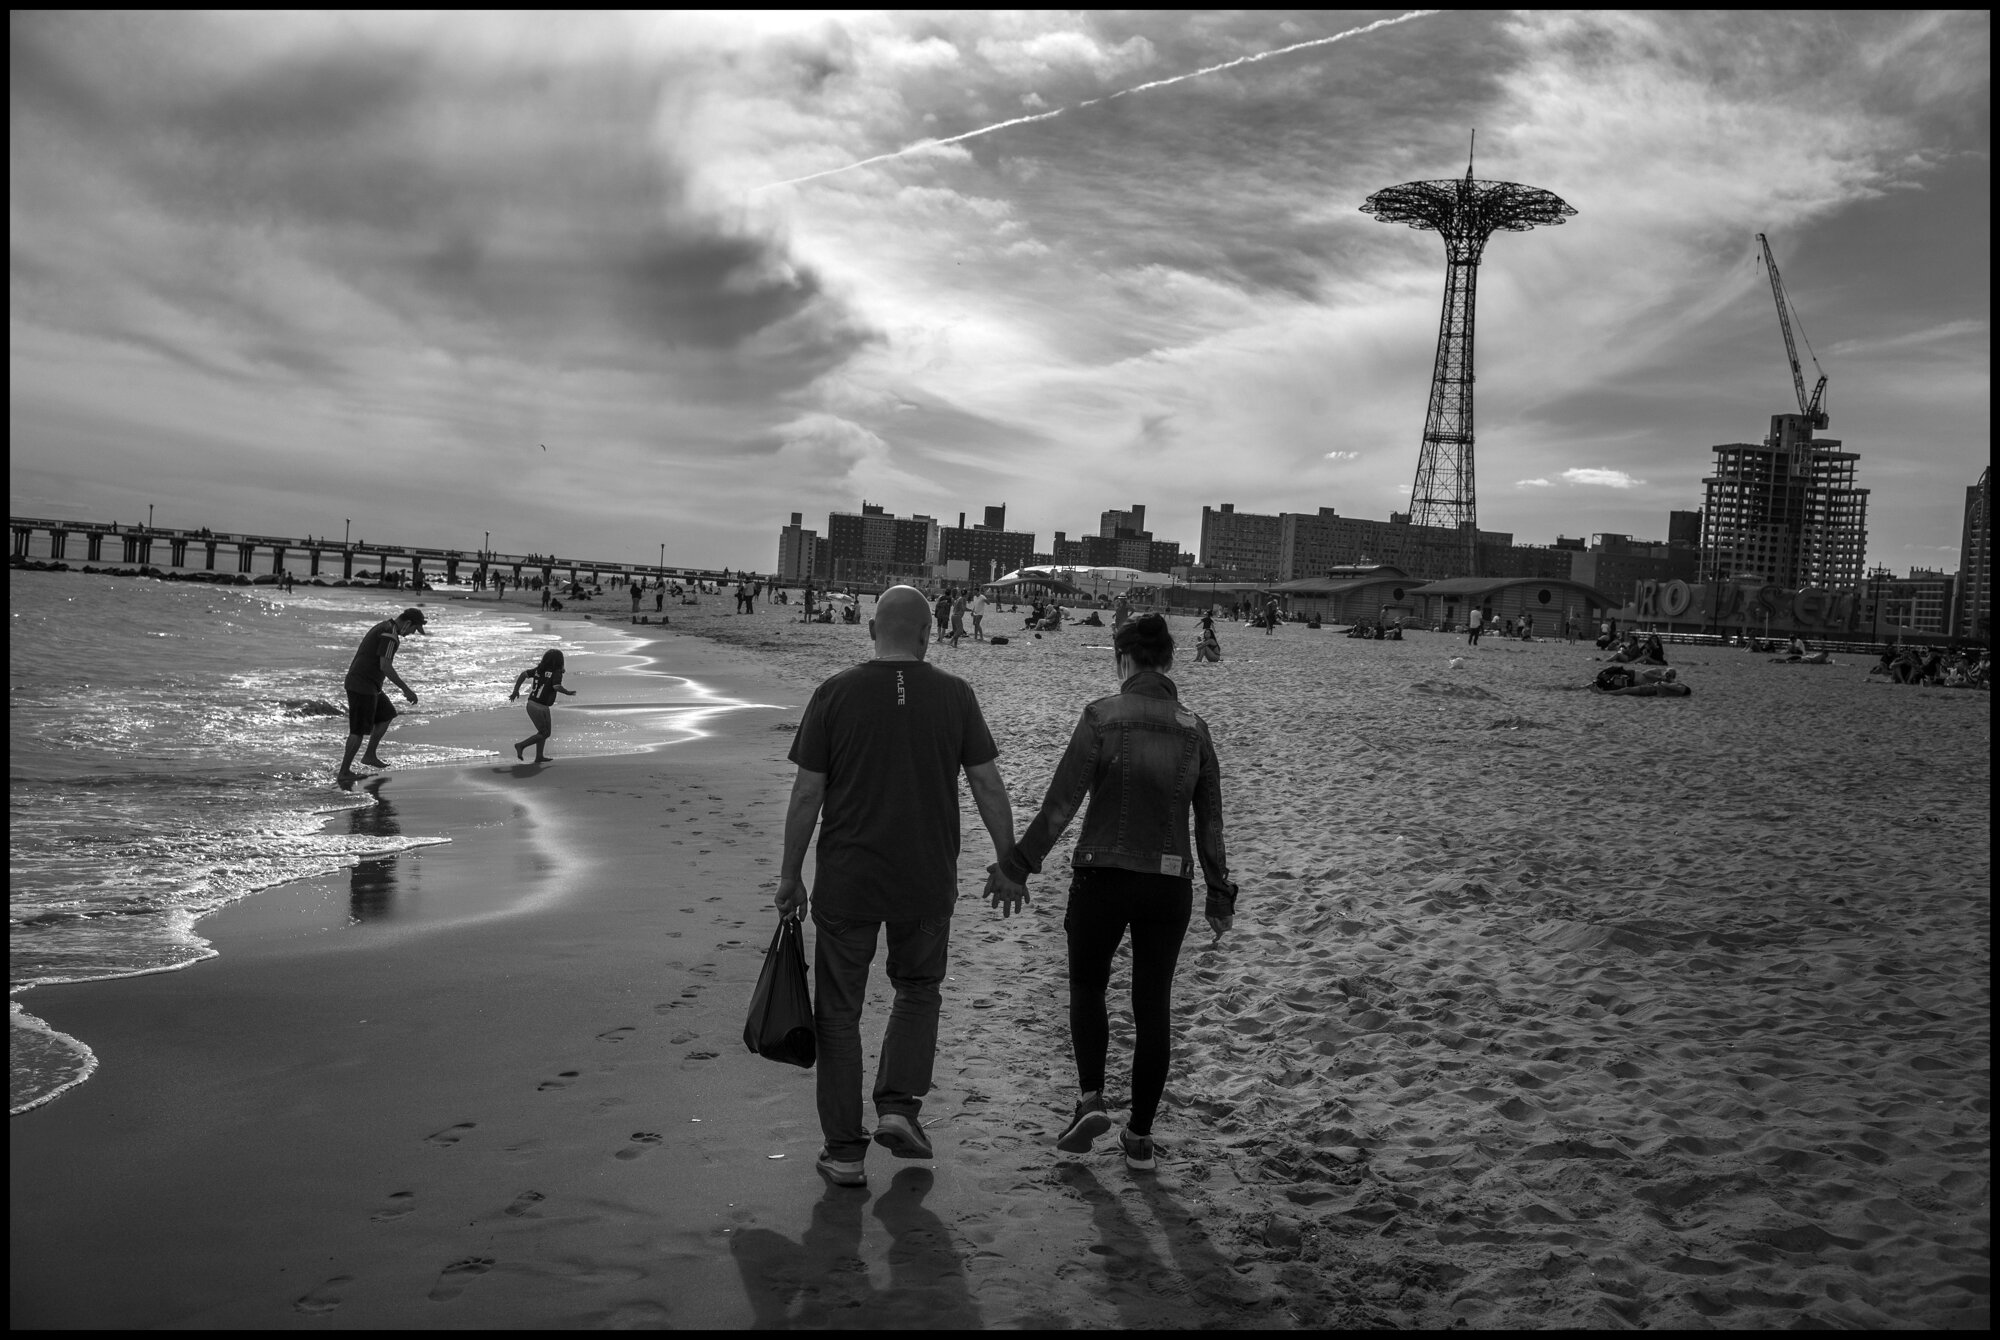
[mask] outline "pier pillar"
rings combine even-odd
[[[255,546],[250,543],[239,543],[237,546],[239,551],[237,572],[246,574],[251,572]]]
[[[351,549],[342,549],[342,579],[351,580],[353,573],[353,553]]]
[[[25,558],[28,552],[30,540],[33,532],[30,528],[22,527],[12,527],[12,555]]]
[[[378,582],[385,582],[387,577],[387,565],[388,555],[385,549],[380,555],[380,568],[377,578]]]
[[[69,532],[65,530],[57,529],[50,532],[51,559],[60,560],[65,557],[66,543]]]
[[[216,564],[217,542],[212,539],[205,541],[205,570],[214,571]]]
[[[512,567],[512,579],[511,584],[518,589],[522,588],[523,580],[523,564],[516,563]]]
[[[454,558],[447,558],[446,563],[446,582],[453,584],[457,583],[458,560]]]
[[[153,542],[152,537],[142,535],[135,538],[132,546],[136,562],[141,566],[149,566],[151,562],[151,553]]]
[[[320,549],[314,548],[308,551],[309,557],[309,576],[315,578],[319,576],[321,553]]]
[[[274,575],[280,573],[283,569],[288,551],[285,547],[274,545],[272,549],[271,571]]]
[[[184,567],[186,563],[186,555],[189,541],[184,538],[174,538],[169,540],[170,565],[176,568]]]
[[[411,562],[411,588],[419,588],[422,583],[422,561],[420,557],[413,556]]]
[[[578,569],[573,562],[569,568],[569,580],[572,584],[576,584],[578,579]]]

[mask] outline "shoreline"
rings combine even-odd
[[[1067,1100],[1059,847],[1026,912],[1003,923],[983,905],[965,859],[929,1126],[941,1154],[934,1167],[871,1157],[868,1193],[828,1192],[807,1166],[818,1146],[809,1075],[746,1055],[736,1038],[764,942],[790,772],[785,724],[742,712],[670,750],[563,760],[530,780],[480,773],[549,807],[408,859],[395,894],[420,910],[545,875],[558,896],[514,914],[327,947],[343,888],[273,903],[190,992],[138,983],[101,1002],[122,1066],[15,1126],[16,1325],[1363,1326],[1977,1324],[1987,1158],[1989,708],[1947,691],[1875,695],[1858,666],[1805,679],[1739,656],[1679,656],[1693,700],[1602,699],[1581,691],[1593,661],[1580,647],[1355,642],[1281,629],[1274,639],[1226,629],[1223,665],[1177,667],[1183,698],[1210,720],[1223,759],[1232,871],[1246,886],[1237,932],[1183,952],[1160,1176],[1133,1180],[1110,1154],[1059,1160],[1046,1149]],[[978,688],[1023,823],[1084,699],[1111,690],[1104,651],[1071,635],[930,653]],[[797,703],[822,675],[865,653],[865,629],[731,616],[708,598],[664,630],[706,642],[752,697]],[[1859,758],[1888,794],[1942,771],[1963,782],[1916,814],[1801,780],[1848,775]],[[443,767],[391,778],[383,791],[415,816],[459,792]],[[1730,745],[1752,726],[1784,747],[1758,755]]]
[[[22,982],[10,985],[10,1027],[33,1035],[31,1039],[15,1038],[16,1046],[27,1041],[61,1055],[76,1072],[54,1087],[10,1108],[10,1117],[42,1107],[88,1081],[100,1064],[87,1039],[76,1037],[47,1023],[24,1002],[30,991],[186,971],[216,956],[217,951],[199,927],[241,902],[252,900],[294,884],[335,876],[352,867],[381,859],[385,853],[374,852],[353,859],[338,870],[282,877],[213,908],[187,916],[180,930],[188,956],[181,961],[66,980]],[[462,753],[483,748],[491,743],[481,725],[490,725],[491,709],[460,712],[438,720],[411,715],[403,717],[395,736],[415,742],[444,745]],[[631,663],[653,667],[661,662],[644,654],[653,648],[651,640],[611,628],[600,641],[600,648],[586,650],[587,661],[571,670],[590,676],[593,664],[601,661],[617,668],[620,681],[633,674]],[[358,818],[355,805],[328,801],[306,821],[324,835],[347,823],[351,833],[384,836],[382,826]],[[663,739],[637,739],[629,725],[622,730],[600,731],[595,753],[645,753],[688,737],[685,726]],[[402,776],[438,769],[460,769],[479,760],[462,757],[403,762],[392,772]],[[636,671],[638,675],[654,675],[696,690],[696,696],[736,707],[735,701],[700,686],[694,679],[657,669]],[[400,839],[399,851],[451,841],[451,835],[403,837],[399,828],[387,831]],[[393,773],[388,771],[358,777],[359,790],[381,785]],[[652,717],[700,719],[676,703]],[[268,583],[253,587],[256,592],[280,599],[291,599]],[[376,593],[370,588],[350,587],[364,593],[355,605],[366,609]],[[515,616],[515,611],[506,608],[474,610],[481,615]],[[532,614],[523,610],[518,621],[537,632]],[[335,588],[311,587],[304,594],[309,597]],[[428,604],[433,591],[414,593]],[[353,796],[358,788],[352,783],[341,789]],[[100,569],[98,575],[128,575]],[[633,685],[621,684],[629,698]],[[640,698],[662,696],[641,693]]]

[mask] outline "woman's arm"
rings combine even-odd
[[[1211,928],[1218,936],[1230,926],[1236,906],[1237,885],[1229,879],[1224,838],[1219,763],[1205,724],[1200,727],[1200,770],[1193,793],[1194,829],[1197,856],[1202,868],[1207,891],[1205,914]]]
[[[520,672],[509,694],[510,699],[518,697],[522,684],[536,672],[532,668]]]
[[[1087,707],[1073,732],[1070,743],[1056,769],[1038,813],[1024,831],[1020,840],[999,864],[1002,875],[1014,884],[1023,884],[1030,873],[1040,873],[1042,860],[1068,825],[1089,792],[1095,773],[1099,743]]]
[[[576,691],[557,685],[557,691],[570,696],[575,696]]]

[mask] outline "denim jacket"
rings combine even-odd
[[[1071,862],[1076,869],[1113,868],[1191,878],[1194,869],[1189,846],[1189,808],[1193,807],[1195,842],[1208,892],[1208,915],[1232,916],[1237,888],[1229,881],[1223,835],[1219,766],[1205,722],[1178,702],[1174,681],[1155,670],[1140,670],[1124,682],[1119,693],[1091,702],[1084,710],[1036,817],[1000,867],[1016,883],[1039,871],[1043,860],[1088,794],[1090,802]]]

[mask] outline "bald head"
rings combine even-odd
[[[878,599],[869,627],[878,656],[894,655],[922,657],[927,647],[927,635],[932,616],[930,606],[923,594],[914,587],[900,584],[887,590]]]

